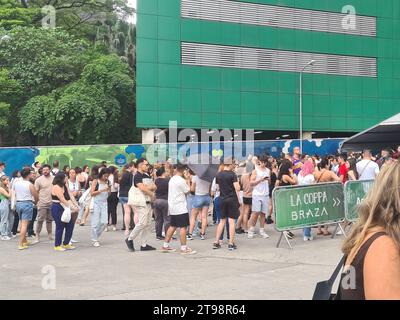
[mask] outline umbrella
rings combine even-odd
[[[208,154],[203,153],[201,154],[194,154],[190,155],[187,159],[187,164],[190,169],[201,179],[212,183],[213,179],[215,178],[218,171],[220,160],[216,158],[211,156]]]

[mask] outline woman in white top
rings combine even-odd
[[[13,187],[15,191],[16,201],[16,212],[18,213],[21,223],[19,244],[18,248],[21,250],[27,249],[30,243],[26,240],[26,235],[29,222],[33,219],[33,207],[34,205],[33,198],[36,203],[38,200],[38,193],[30,181],[32,173],[31,172],[31,168],[27,167],[21,171],[22,180],[16,180]]]
[[[307,185],[315,183],[314,173],[315,169],[314,164],[312,160],[307,160],[303,165],[301,171],[299,172],[298,179],[298,184],[301,185]],[[311,234],[311,229],[312,228],[308,227],[307,228],[303,228],[303,231],[304,241],[309,241],[313,240],[313,238]]]
[[[76,170],[71,168],[68,173],[68,188],[69,190],[76,200],[78,200],[82,193],[81,191],[80,184],[77,178]]]
[[[104,168],[99,171],[98,178],[94,180],[91,186],[91,195],[94,199],[93,204],[93,213],[91,218],[92,240],[92,245],[95,247],[100,247],[100,242],[99,244],[98,239],[107,226],[108,214],[108,208],[107,201],[108,197],[111,192],[111,187],[108,180],[110,172],[108,168]]]

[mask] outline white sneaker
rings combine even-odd
[[[95,241],[92,243],[93,247],[100,247],[100,243],[97,241]]]
[[[36,244],[40,242],[41,241],[37,238],[35,238],[32,242],[31,244]]]
[[[265,239],[269,238],[270,236],[264,231],[260,231],[260,236]]]
[[[71,239],[70,244],[74,243],[78,243],[79,242],[73,239]]]
[[[343,235],[343,233],[341,229],[339,229],[336,233],[336,235]]]
[[[104,232],[108,232],[109,230],[108,231],[108,226],[107,226],[104,228]]]
[[[13,239],[17,237],[16,233],[14,236],[14,234],[10,237]]]
[[[249,239],[253,239],[254,237],[254,232],[249,231],[247,235],[248,240]]]
[[[308,236],[304,236],[303,239],[305,241],[312,241],[313,240],[313,236],[307,237]]]
[[[12,240],[11,239],[11,237],[7,236],[3,236],[2,235],[1,240],[6,241]]]

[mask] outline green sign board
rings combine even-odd
[[[363,201],[366,195],[372,186],[375,180],[366,180],[364,181],[350,181],[346,182],[344,187],[345,207],[345,216],[348,221],[354,221],[358,219],[358,215],[357,208],[359,204]]]
[[[274,190],[273,196],[276,224],[275,226],[278,231],[284,231],[288,230],[339,222],[344,221],[344,200],[343,187],[341,183],[325,183],[323,184],[316,184],[304,186],[283,187],[279,187]]]

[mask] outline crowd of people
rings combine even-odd
[[[185,254],[197,253],[187,245],[190,240],[213,238],[212,249],[221,249],[226,236],[229,251],[237,249],[236,234],[246,234],[247,239],[252,239],[258,235],[265,239],[269,238],[265,225],[274,224],[272,196],[273,189],[280,186],[305,185],[337,181],[344,183],[349,180],[374,180],[383,166],[399,161],[400,147],[395,151],[385,148],[378,157],[373,157],[370,150],[364,150],[362,154],[352,153],[321,157],[300,154],[300,148],[294,148],[293,154],[283,154],[278,159],[265,154],[257,156],[250,155],[246,161],[239,162],[232,158],[222,160],[215,178],[211,179],[199,176],[184,164],[161,163],[151,164],[143,158],[125,165],[122,170],[105,162],[91,168],[87,166],[72,168],[65,166],[60,170],[58,161],[50,165],[37,162],[12,173],[10,177],[4,175],[5,163],[0,162],[0,190],[1,240],[8,241],[19,236],[18,249],[24,250],[41,241],[42,228],[45,222],[48,240],[54,240],[54,250],[59,251],[74,250],[76,241],[72,238],[75,226],[85,226],[90,219],[90,238],[92,247],[99,247],[103,232],[117,231],[117,208],[120,203],[123,210],[122,228],[128,250],[132,252],[140,247],[140,251],[151,251],[157,249],[149,245],[153,218],[155,222],[155,239],[163,242],[161,248],[163,252],[177,251],[170,245],[176,234],[180,241],[180,253]],[[303,239],[308,242],[314,238],[311,228],[303,228]],[[331,234],[326,226],[319,226],[316,235],[326,236]],[[214,237],[207,234],[208,225],[217,224]],[[293,238],[293,233],[285,232],[286,237]],[[53,234],[53,221],[56,225]]]

